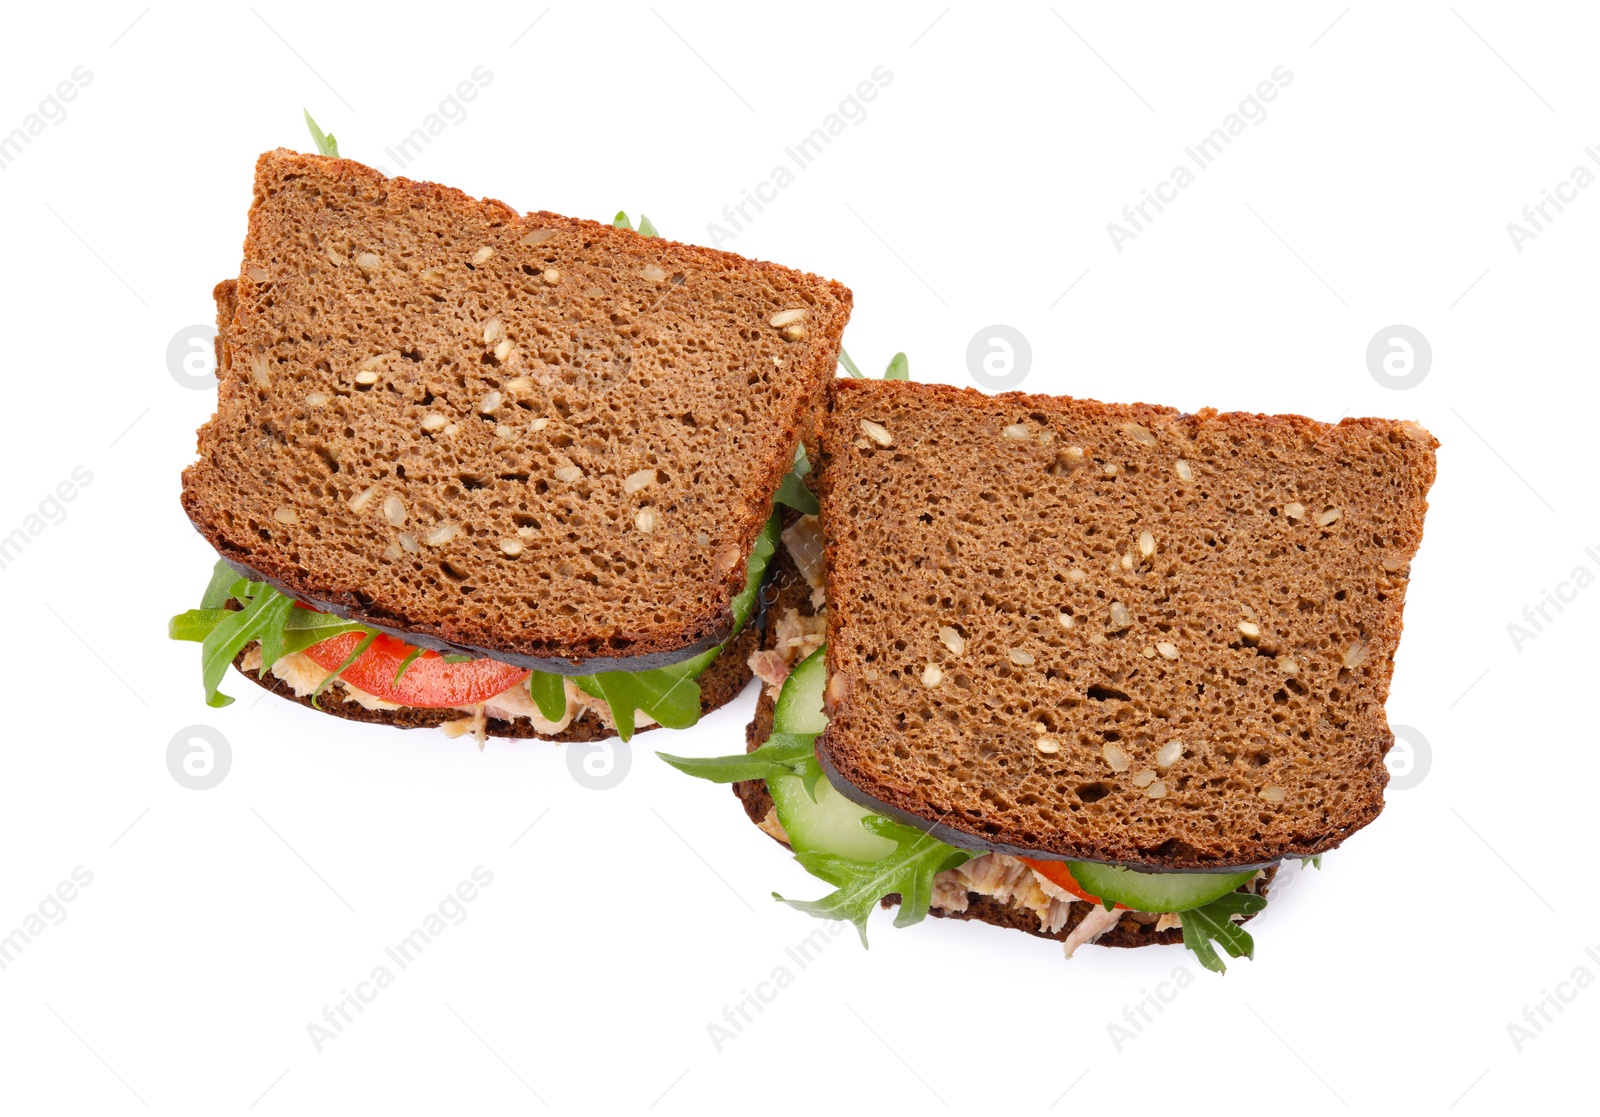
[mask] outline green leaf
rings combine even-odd
[[[300,651],[340,633],[354,631],[377,635],[372,629],[332,615],[295,607],[294,600],[275,591],[268,585],[241,578],[219,560],[203,597],[201,607],[170,618],[167,632],[171,639],[198,642],[202,645],[202,678],[207,705],[224,707],[234,700],[218,691],[228,667],[243,649],[254,643],[260,643],[264,670],[284,655]],[[231,599],[241,606],[235,611],[223,607]]]
[[[230,615],[230,610],[220,608],[206,609],[202,608],[188,611],[173,617],[169,620],[168,635],[170,639],[183,641],[202,642],[218,624]]]
[[[558,722],[565,716],[567,702],[564,681],[561,676],[536,670],[531,672],[528,682],[530,696],[546,720],[553,723]]]
[[[660,758],[681,772],[719,784],[755,779],[766,779],[784,775],[807,775],[806,768],[815,768],[820,773],[814,754],[815,735],[774,734],[765,744],[751,752],[711,758],[689,758],[657,753]]]
[[[884,380],[909,380],[909,364],[907,356],[904,352],[896,353],[889,363],[884,374]]]
[[[640,222],[638,227],[638,231],[641,235],[649,237],[659,237],[659,232],[647,216],[641,213]]]
[[[839,354],[838,361],[853,378],[864,379],[864,375],[849,356],[848,352],[841,347]]]
[[[1214,972],[1223,973],[1227,969],[1212,945],[1213,940],[1221,945],[1231,958],[1253,958],[1253,940],[1250,934],[1231,920],[1234,915],[1253,915],[1266,907],[1265,897],[1235,891],[1203,907],[1182,912],[1181,916],[1184,945],[1196,955],[1203,967]]]
[[[283,627],[283,641],[279,655],[298,653],[334,636],[350,631],[365,632],[373,631],[366,626],[329,614],[301,608],[293,608],[287,613]],[[270,667],[278,657],[267,658],[265,644],[263,649],[264,667]]]
[[[1303,870],[1309,865],[1319,870],[1321,869],[1322,855],[1319,854],[1308,858],[1300,858],[1301,869]]]
[[[247,583],[251,588],[260,591],[252,595],[243,609],[230,613],[207,634],[202,643],[202,677],[207,704],[216,707],[228,705],[234,700],[220,693],[218,689],[228,667],[240,652],[250,644],[262,640],[264,635],[281,631],[293,602],[260,583]]]
[[[372,644],[378,635],[377,631],[371,631],[352,651],[336,670],[321,681],[313,691],[310,697],[313,708],[320,708],[318,701],[321,693],[336,680],[342,676],[343,672],[356,662]],[[265,650],[265,641],[262,646]]]
[[[618,211],[613,222],[614,227],[632,231],[634,227],[625,211]]]
[[[222,609],[233,595],[233,588],[245,581],[224,561],[219,559],[215,566],[210,580],[202,597],[200,608],[204,610],[215,610]]]
[[[452,653],[445,653],[440,655],[441,662],[448,664],[458,664],[472,661],[475,657],[467,655]]]
[[[790,471],[783,479],[774,497],[774,503],[786,505],[806,515],[817,515],[820,511],[820,505],[815,495],[808,489],[795,471]]]
[[[710,665],[727,642],[736,637],[753,613],[765,570],[777,546],[778,516],[770,516],[752,551],[748,564],[745,587],[733,600],[734,627],[725,642],[684,662],[644,672],[607,672],[574,677],[574,682],[583,692],[608,703],[619,737],[626,743],[635,731],[635,710],[642,711],[665,728],[683,729],[697,724],[700,713],[700,690],[695,679]]]
[[[802,478],[810,474],[812,470],[803,442],[796,446],[795,462],[792,471],[795,475]]]
[[[424,649],[420,647],[413,647],[412,651],[405,656],[397,668],[394,678],[394,682],[398,684],[408,668],[414,662],[423,654]]]
[[[576,677],[575,682],[583,692],[608,703],[619,736],[624,743],[629,741],[635,730],[635,711],[642,711],[664,727],[675,729],[689,728],[698,722],[700,711],[700,687],[680,663],[670,668],[641,672],[610,672]]]
[[[308,110],[303,110],[307,126],[320,154],[327,156],[339,157],[339,153],[336,140],[333,135],[323,133],[315,121],[311,116]]]
[[[811,873],[836,886],[836,890],[816,901],[792,901],[774,893],[774,898],[822,919],[848,920],[857,926],[863,945],[867,946],[866,925],[869,916],[884,896],[897,893],[902,897],[894,925],[899,928],[920,922],[930,910],[934,876],[973,858],[973,852],[956,849],[934,839],[930,834],[875,815],[861,823],[865,828],[896,843],[895,851],[875,861],[865,862],[833,854],[795,848],[795,859]]]

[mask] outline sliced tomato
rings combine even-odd
[[[1082,900],[1098,905],[1103,903],[1102,899],[1086,892],[1072,876],[1067,862],[1057,860],[1042,860],[1019,858],[1025,864],[1054,884]],[[1116,903],[1113,908],[1127,910],[1124,904]]]
[[[342,673],[341,678],[370,695],[405,706],[433,708],[475,705],[522,682],[531,674],[528,670],[486,658],[449,663],[439,653],[425,649],[400,673],[401,664],[418,649],[395,637],[380,633],[362,655]],[[331,672],[339,669],[365,637],[359,632],[346,632],[312,646],[303,653],[321,668]]]

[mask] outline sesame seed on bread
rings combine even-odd
[[[279,150],[260,156],[240,277],[219,285],[218,412],[199,432],[199,459],[185,471],[182,500],[193,523],[229,563],[294,597],[422,644],[567,673],[660,667],[724,640],[751,548],[832,369],[852,299],[846,287],[801,272],[550,213],[526,214],[434,184],[386,177],[356,162]]]
[[[835,382],[821,436],[820,484],[826,548],[831,719],[817,750],[831,781],[846,796],[968,848],[1176,870],[1220,869],[1324,852],[1370,822],[1382,808],[1391,735],[1384,712],[1411,562],[1420,542],[1437,441],[1414,423],[1349,418],[1334,426],[1297,416],[1222,414],[1014,393],[995,396],[941,386],[865,380]]]

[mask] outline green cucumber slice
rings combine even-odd
[[[1070,873],[1085,891],[1106,901],[1121,903],[1134,910],[1155,913],[1178,912],[1204,906],[1234,891],[1255,877],[1255,869],[1233,873],[1145,873],[1117,866],[1085,862],[1069,862]]]
[[[782,775],[766,779],[780,822],[796,848],[870,862],[894,853],[897,843],[863,828],[861,822],[874,813],[844,798],[820,775],[809,792],[804,779],[797,775]],[[775,707],[773,733],[813,737],[824,730],[828,720],[823,711],[823,697],[827,676],[824,648],[819,648],[794,668],[785,681]]]
[[[806,790],[804,780],[795,774],[768,778],[767,783],[779,820],[795,848],[811,853],[828,854],[865,862],[876,861],[896,851],[897,842],[864,829],[861,821],[875,813],[848,800],[833,788],[825,777],[818,778],[814,787],[815,801]]]
[[[823,711],[823,696],[827,678],[824,647],[819,648],[793,669],[785,681],[775,706],[774,721],[774,732],[801,735],[819,735],[826,727],[828,719]]]

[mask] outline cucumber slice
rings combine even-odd
[[[893,853],[898,846],[894,841],[866,830],[860,822],[874,813],[850,801],[836,791],[823,776],[816,781],[814,802],[799,776],[787,775],[767,779],[767,783],[779,820],[794,846],[810,853],[831,854],[869,863]]]
[[[1104,900],[1123,904],[1134,910],[1154,913],[1177,912],[1201,907],[1230,893],[1255,877],[1255,869],[1234,873],[1147,873],[1116,866],[1085,862],[1068,862],[1071,874],[1085,891]]]
[[[854,803],[838,793],[823,776],[816,780],[813,799],[800,775],[783,775],[766,779],[780,823],[797,848],[869,862],[882,858],[897,850],[896,842],[863,829],[861,821],[875,813]],[[823,697],[827,676],[824,648],[819,648],[794,668],[785,681],[775,707],[773,733],[813,737],[825,730],[828,720],[823,711]]]
[[[827,678],[824,647],[819,648],[793,669],[785,681],[775,706],[774,732],[801,735],[818,735],[825,729],[828,720],[823,711],[823,696]]]

